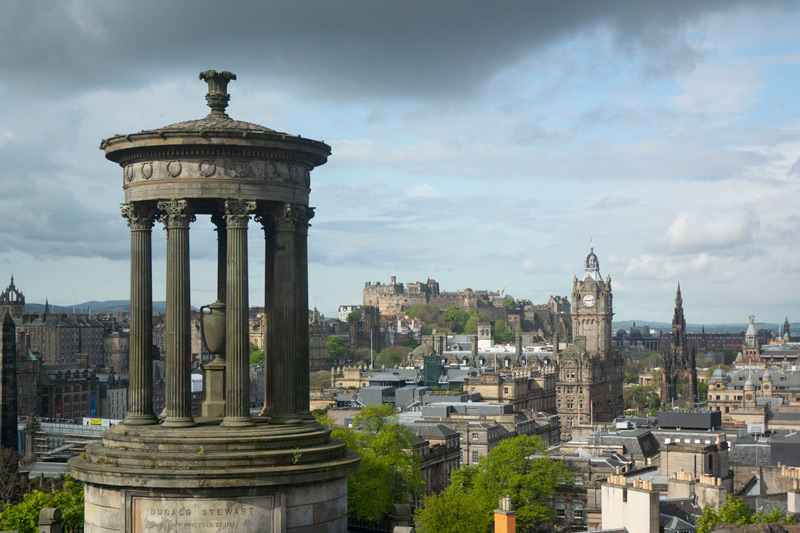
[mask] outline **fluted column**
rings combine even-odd
[[[241,426],[253,424],[249,411],[250,388],[249,369],[248,271],[247,230],[249,215],[256,207],[255,201],[229,200],[225,202],[225,218],[227,229],[227,272],[226,295],[226,410],[222,426]]]
[[[227,254],[227,233],[224,215],[215,212],[211,217],[211,221],[216,227],[218,246],[217,281],[217,301],[225,303],[226,299],[226,288],[227,278],[226,274]]]
[[[131,232],[130,303],[129,360],[129,376],[128,407],[124,423],[130,425],[142,425],[157,424],[157,419],[153,412],[152,320],[152,277],[151,244],[152,228],[156,212],[152,205],[138,202],[122,204],[122,216],[126,218]]]
[[[301,370],[296,360],[296,355],[302,348],[297,320],[299,313],[297,257],[296,248],[296,229],[298,216],[303,208],[297,205],[285,203],[274,208],[271,212],[275,236],[275,249],[272,304],[273,308],[272,326],[269,337],[270,344],[270,355],[273,360],[272,368],[274,375],[269,379],[274,388],[272,392],[273,405],[271,423],[282,424],[302,422],[300,414],[298,383]]]
[[[189,223],[195,219],[186,200],[169,200],[158,202],[161,217],[167,232],[167,272],[166,319],[165,418],[163,425],[169,427],[183,427],[195,425],[192,415],[190,369],[191,358],[190,307],[190,288]]]
[[[274,291],[275,249],[276,245],[275,236],[275,230],[271,211],[268,207],[256,215],[256,221],[262,224],[265,235],[265,288],[264,315],[266,326],[264,341],[264,406],[259,416],[271,416],[274,406],[274,392],[278,386],[275,379],[276,374],[275,370],[274,343],[272,339],[274,328]]]
[[[296,382],[296,405],[301,418],[313,420],[314,418],[310,411],[309,404],[309,354],[308,295],[308,254],[307,241],[309,222],[314,215],[314,209],[309,207],[298,207],[297,223],[295,228],[296,278],[297,322],[296,329],[298,350],[293,354],[295,364],[297,369]]]

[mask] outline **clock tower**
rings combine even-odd
[[[624,358],[612,348],[611,339],[613,310],[610,276],[603,280],[599,271],[599,262],[592,248],[586,259],[583,279],[574,278],[572,296],[572,321],[573,341],[561,352],[554,346],[557,369],[556,392],[557,413],[561,423],[561,441],[585,438],[595,431],[597,423],[610,422],[623,413],[624,401],[622,392],[624,377]]]
[[[586,351],[606,358],[612,352],[612,322],[613,312],[611,283],[610,276],[603,280],[599,271],[599,263],[592,246],[585,262],[585,272],[582,281],[576,277],[573,279],[572,308],[573,338],[586,337]]]

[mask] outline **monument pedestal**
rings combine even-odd
[[[254,426],[233,431],[219,426],[220,420],[200,419],[194,428],[165,428],[161,426],[116,426],[105,433],[101,442],[88,445],[85,455],[69,460],[73,475],[85,483],[85,531],[90,532],[281,532],[347,532],[347,475],[357,470],[360,455],[346,450],[344,442],[329,437],[329,430],[314,422],[288,426],[275,426],[257,418]]]

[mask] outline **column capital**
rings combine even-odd
[[[276,231],[293,231],[300,230],[307,233],[308,222],[314,215],[314,209],[300,204],[294,204],[286,202],[267,209],[262,213],[257,216],[257,220],[265,225],[265,229],[269,223]]]
[[[249,215],[256,210],[256,201],[237,200],[233,199],[225,201],[225,214],[224,218],[228,227],[246,228],[249,220]]]
[[[126,219],[131,230],[151,230],[158,211],[151,205],[146,203],[132,202],[121,204],[121,216]]]
[[[164,224],[166,229],[175,228],[188,228],[189,223],[195,221],[195,216],[187,200],[179,199],[173,199],[171,200],[162,200],[157,203],[158,217]]]

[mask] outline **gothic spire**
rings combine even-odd
[[[680,283],[678,281],[675,303],[676,307],[682,307],[682,299],[680,287]]]

